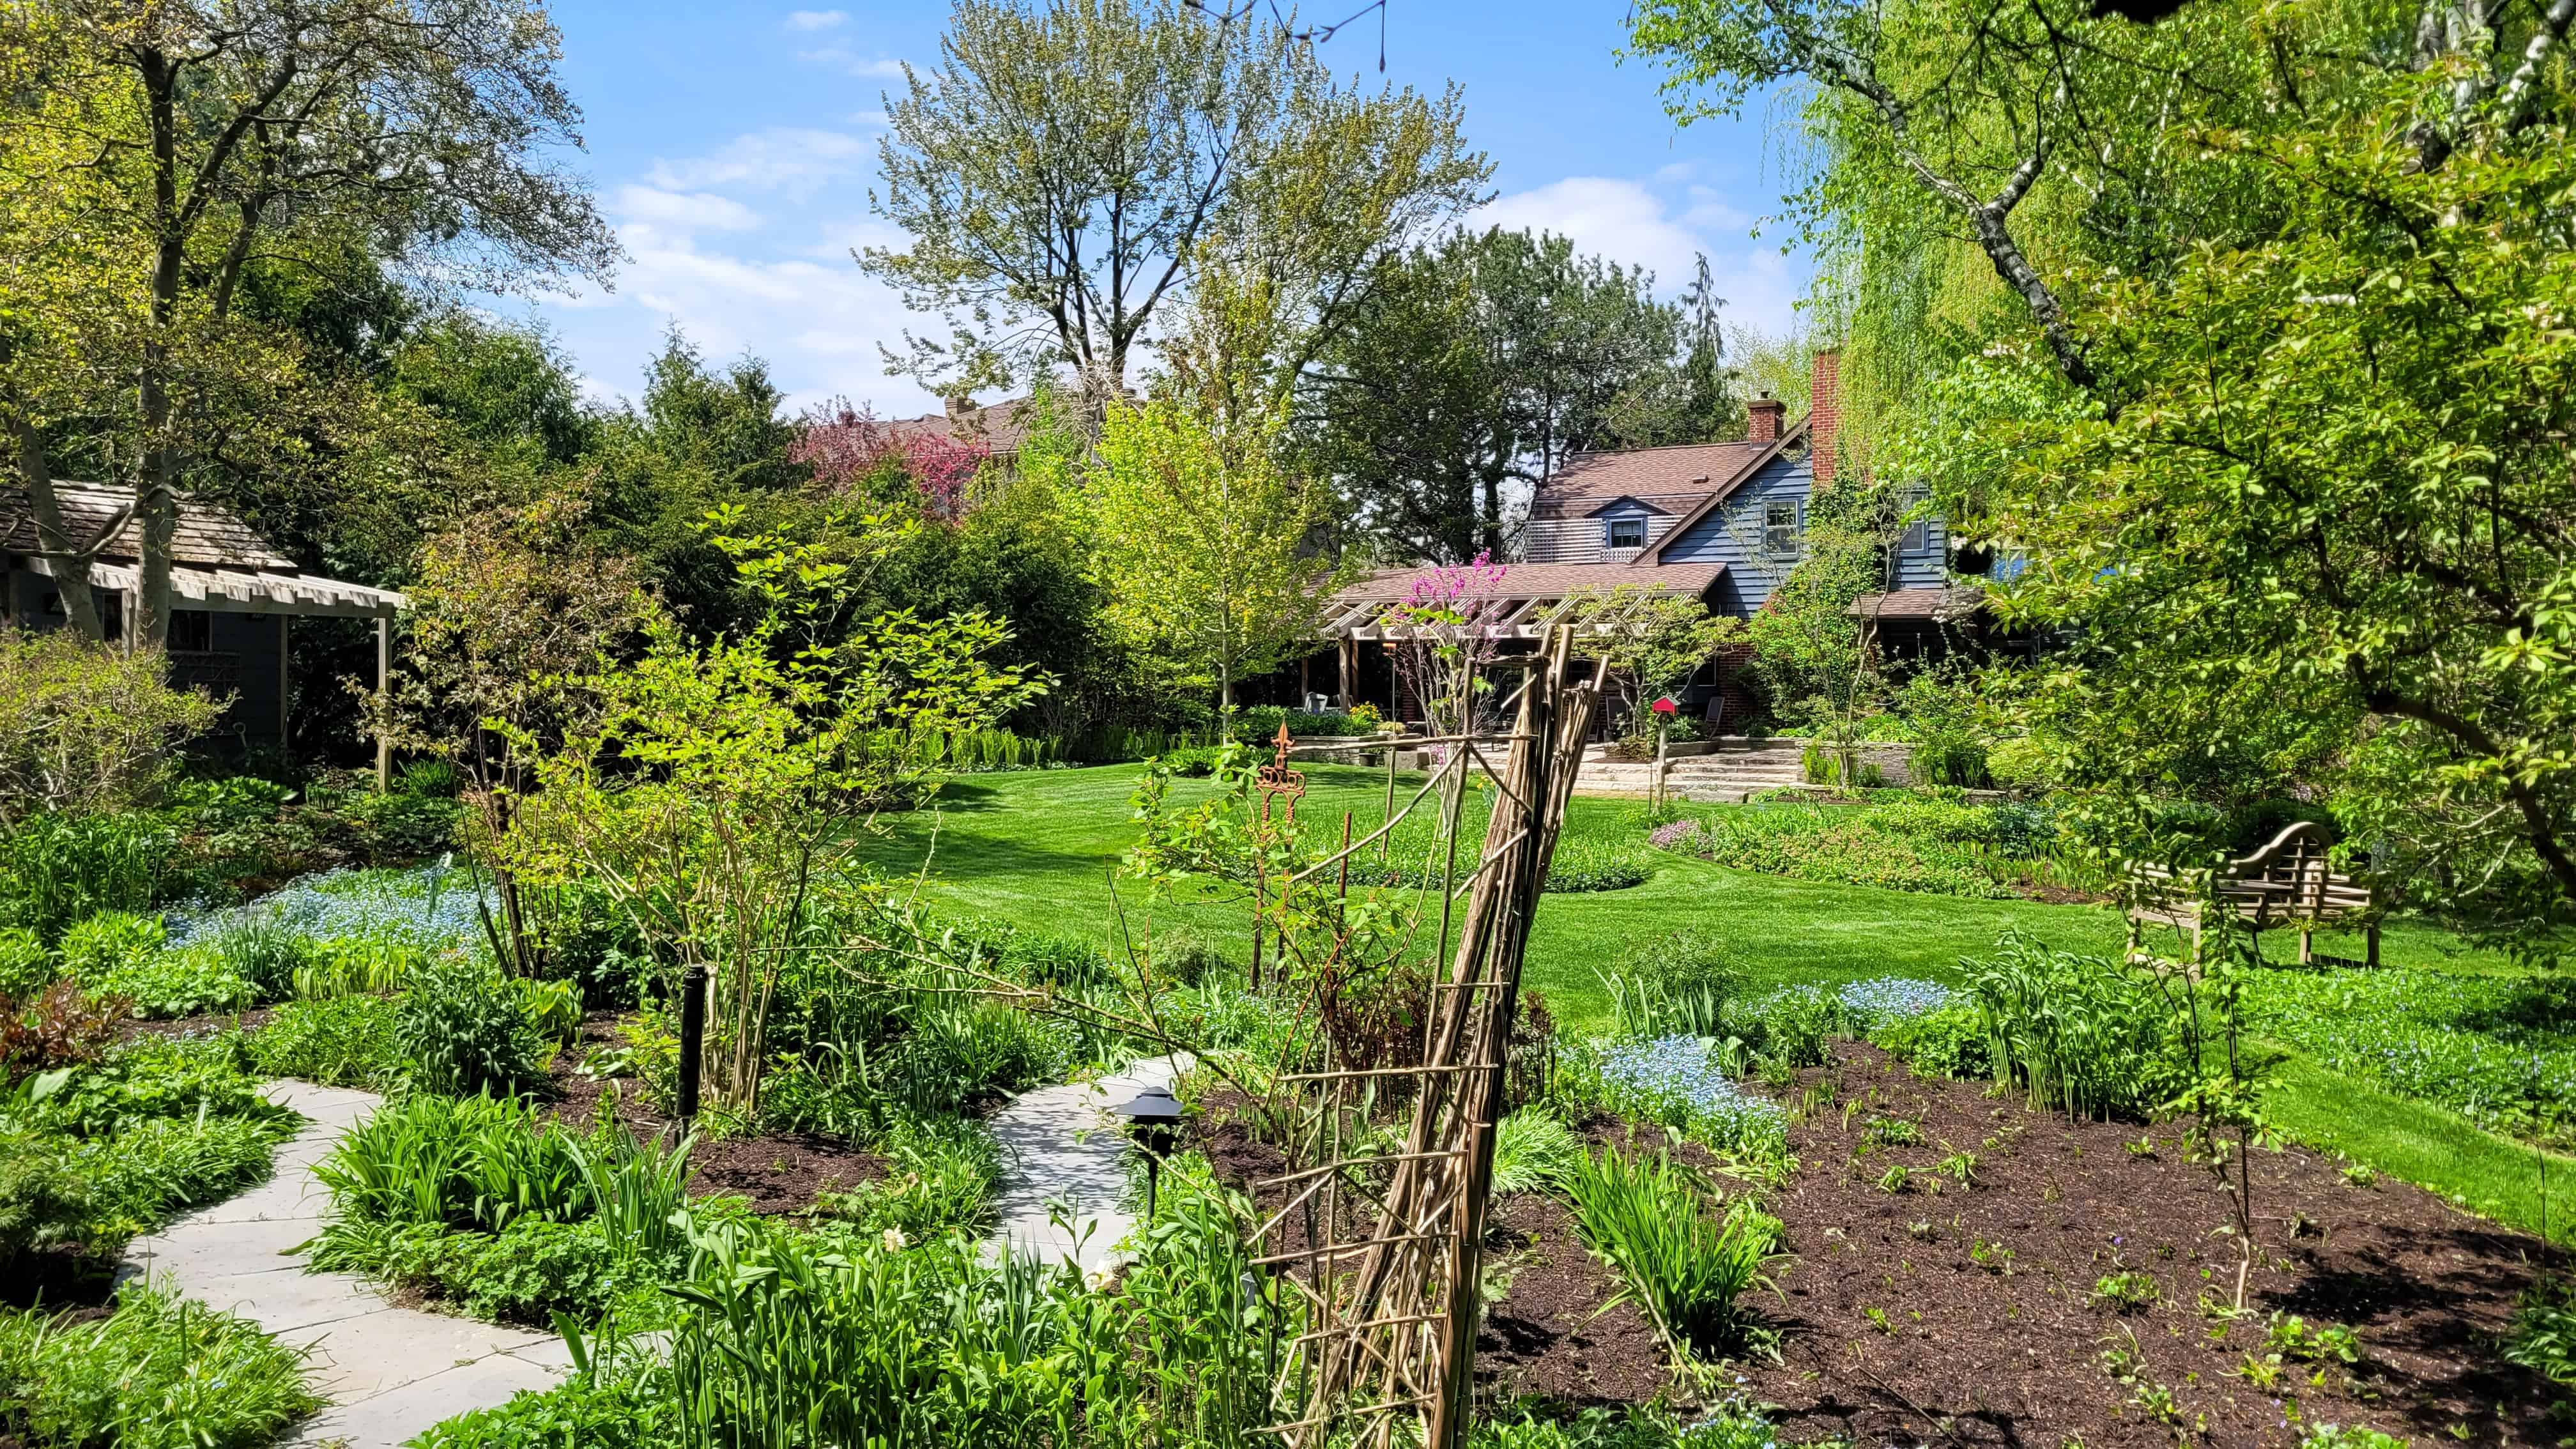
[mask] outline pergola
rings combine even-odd
[[[1335,592],[1327,601],[1319,633],[1337,644],[1342,698],[1356,698],[1360,643],[1392,644],[1428,637],[1448,639],[1464,634],[1486,639],[1537,640],[1578,607],[1629,590],[1623,609],[1640,610],[1656,599],[1678,596],[1705,599],[1726,571],[1724,564],[1584,564],[1508,564],[1494,586],[1476,595],[1479,615],[1471,626],[1419,626],[1390,616],[1412,594],[1421,569],[1383,571]],[[1590,620],[1583,632],[1596,636],[1616,632],[1620,620],[1615,610]]]
[[[238,639],[252,618],[275,619],[276,723],[283,743],[289,690],[287,642],[290,620],[298,616],[374,619],[379,690],[386,686],[391,664],[390,620],[410,602],[397,592],[306,573],[237,515],[220,506],[182,494],[172,544],[171,588],[174,609],[208,615],[208,637],[193,649],[175,638],[170,649],[174,672],[184,674],[223,653],[214,647],[212,615],[239,620],[228,630]],[[122,642],[133,646],[136,611],[123,603],[137,596],[141,582],[139,527],[133,520],[134,491],[120,486],[60,481],[54,485],[64,534],[82,546],[96,545],[85,571],[89,586],[117,604]],[[77,565],[40,546],[26,492],[0,490],[0,619],[33,629],[61,626],[55,580]],[[389,770],[388,745],[379,739],[377,765],[380,784]]]

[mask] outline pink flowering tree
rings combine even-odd
[[[811,466],[818,487],[837,497],[863,491],[871,481],[898,472],[916,489],[923,517],[950,523],[963,516],[969,486],[991,452],[982,439],[959,439],[934,425],[898,425],[876,419],[867,407],[853,407],[845,398],[809,413],[801,431],[789,450],[790,460]]]
[[[1510,569],[1481,552],[1469,565],[1428,567],[1411,579],[1406,597],[1388,607],[1379,622],[1396,636],[1392,659],[1402,683],[1422,708],[1434,736],[1473,734],[1479,724],[1478,703],[1492,688],[1485,676],[1507,633],[1501,623],[1509,598],[1502,587]],[[1455,814],[1453,798],[1445,800],[1443,834]],[[1435,747],[1444,760],[1450,746]]]

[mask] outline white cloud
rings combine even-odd
[[[1497,198],[1469,217],[1471,225],[1554,232],[1569,237],[1579,252],[1597,253],[1629,265],[1642,265],[1654,273],[1660,291],[1685,283],[1693,272],[1695,253],[1707,249],[1707,242],[1668,216],[1662,200],[1636,181],[1598,177],[1570,177],[1535,189]]]
[[[804,195],[823,183],[851,175],[864,165],[870,148],[866,139],[843,132],[804,128],[775,128],[742,136],[709,155],[678,160],[658,159],[646,174],[646,181],[656,188],[680,193],[719,187],[740,187]]]
[[[1789,324],[1802,283],[1777,248],[1752,241],[1749,217],[1705,185],[1687,188],[1692,204],[1678,212],[1650,187],[1634,180],[1603,177],[1570,177],[1536,188],[1499,197],[1467,218],[1469,226],[1550,231],[1569,237],[1579,252],[1594,253],[1653,272],[1657,294],[1674,298],[1695,276],[1697,255],[1708,254],[1717,293],[1728,300],[1727,319],[1776,333]]]
[[[846,23],[848,16],[845,11],[834,9],[821,11],[801,10],[791,12],[785,23],[788,30],[798,32],[813,32],[835,29]]]
[[[630,183],[617,189],[613,204],[617,213],[627,220],[678,233],[706,230],[744,231],[756,229],[763,223],[759,215],[736,201],[707,192],[683,193]]]

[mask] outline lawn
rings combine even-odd
[[[2122,944],[2121,918],[2107,907],[1966,899],[1852,886],[1829,886],[1745,873],[1658,852],[1649,882],[1623,891],[1547,896],[1535,923],[1525,976],[1569,1023],[1599,1022],[1608,1006],[1598,975],[1638,944],[1683,927],[1713,936],[1735,950],[1758,985],[1842,982],[1887,974],[1955,981],[1960,957],[1987,953],[2001,932],[2015,927],[2056,945],[2108,955]],[[1249,929],[1242,905],[1203,899],[1154,901],[1133,882],[1112,882],[1119,856],[1136,838],[1128,801],[1139,771],[1134,765],[992,774],[952,782],[934,810],[883,818],[867,857],[886,871],[921,875],[925,897],[962,912],[1000,919],[1026,929],[1112,937],[1122,916],[1129,932],[1186,930],[1238,952]],[[2545,1210],[2544,1172],[2576,1185],[2576,1161],[2483,1131],[2449,1112],[2350,1081],[2289,1052],[2269,1102],[2283,1131],[2527,1228],[2565,1229],[2566,1209]],[[1309,766],[1302,816],[1335,821],[1347,809],[1362,837],[1384,817],[1385,775],[1356,767]],[[2433,927],[2399,921],[2384,932],[2385,964],[2485,975],[2513,970],[2504,959]],[[1638,807],[1626,801],[1575,799],[1568,831],[1618,831]],[[2324,935],[2321,950],[2358,958],[2360,941]],[[1180,781],[1176,797],[1202,798],[1206,781]],[[1404,795],[1420,783],[1416,775],[1398,781]]]

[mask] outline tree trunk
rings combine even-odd
[[[168,331],[174,324],[186,242],[179,212],[175,93],[178,67],[158,50],[146,50],[141,59],[153,138],[152,166],[157,237],[150,296],[150,319],[138,382],[142,463],[135,487],[139,566],[131,636],[142,647],[160,648],[166,641],[170,615],[172,550],[177,513],[175,486],[176,458],[167,434],[170,419]]]
[[[76,545],[65,532],[58,500],[39,436],[33,426],[22,420],[16,424],[19,469],[29,497],[39,548],[49,555],[57,589],[71,625],[93,641],[104,642],[103,625],[89,581],[90,565],[86,547]]]

